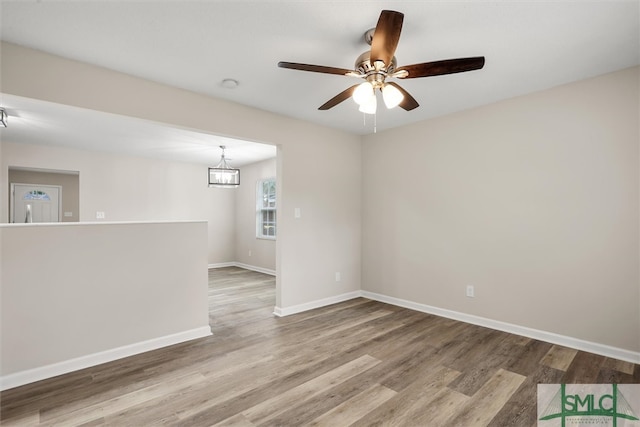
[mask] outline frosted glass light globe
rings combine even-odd
[[[389,84],[385,84],[382,90],[383,99],[385,104],[388,109],[394,108],[400,104],[404,98],[404,95],[394,86]]]
[[[376,94],[372,94],[368,100],[368,101],[360,105],[359,111],[368,114],[374,114],[376,113],[377,105],[377,99],[375,95]]]
[[[354,91],[352,96],[355,102],[359,105],[366,104],[364,103],[370,102],[369,99],[375,96],[373,86],[370,82],[364,82],[357,87]]]

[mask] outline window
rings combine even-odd
[[[48,194],[42,191],[38,190],[35,190],[28,192],[23,196],[23,200],[38,200],[49,201],[51,200]]]
[[[275,178],[272,178],[263,180],[257,182],[257,238],[275,239],[276,235],[276,182]]]

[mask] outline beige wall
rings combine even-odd
[[[3,42],[1,51],[0,92],[161,122],[257,142],[277,145],[279,154],[277,170],[280,199],[279,212],[279,238],[276,243],[277,261],[277,306],[284,308],[360,290],[361,217],[360,212],[361,147],[359,137],[264,111],[178,89],[86,64]],[[317,159],[339,159],[330,176]],[[301,207],[303,218],[294,219],[294,207]],[[335,282],[335,271],[341,271],[342,281]],[[81,217],[85,206],[82,194]]]
[[[67,148],[2,142],[3,155],[0,161],[0,182],[6,182],[8,167],[42,168],[80,171],[80,221],[104,221],[96,219],[96,211],[105,212],[105,221],[187,220],[199,220],[208,221],[209,250],[208,257],[210,263],[217,263],[234,261],[235,251],[235,241],[234,230],[235,218],[233,190],[208,188],[206,178],[206,166],[126,156]],[[1,222],[7,222],[8,202],[3,196]]]
[[[263,269],[275,271],[276,267],[276,240],[260,239],[256,237],[256,201],[257,181],[276,177],[276,158],[267,160],[251,164],[241,168],[241,175],[242,185],[236,189],[235,207],[236,217],[236,244],[235,261]]]
[[[8,169],[9,200],[11,198],[10,191],[10,187],[11,183],[57,185],[62,187],[62,209],[63,215],[59,222],[79,222],[79,175],[75,172],[70,171],[66,172],[60,172],[52,171],[48,172],[19,169]],[[64,216],[67,212],[71,214],[70,216]]]
[[[285,308],[354,291],[362,289],[406,300],[640,352],[640,328],[638,126],[638,68],[627,70],[362,138],[259,110],[154,83],[3,42],[0,75],[0,92],[147,119],[278,146],[279,237],[276,243],[277,306]],[[391,161],[402,168],[394,180],[376,172]],[[477,297],[470,299],[463,295],[466,285],[475,285]],[[55,169],[74,169],[59,155]],[[333,159],[331,174],[316,159]],[[1,144],[3,162],[12,146]],[[294,219],[294,208],[301,208],[302,218]],[[164,169],[148,166],[155,176]],[[111,169],[98,167],[98,172],[109,174]],[[21,153],[23,160],[37,154]],[[334,281],[339,270],[343,281]]]
[[[640,352],[639,207],[639,68],[634,68],[366,137],[363,144],[363,289],[406,300]],[[465,297],[465,286],[475,285],[475,299]],[[379,173],[391,164],[398,164],[397,173]]]
[[[178,223],[58,224],[20,224],[0,225],[0,279],[2,283],[0,299],[0,383],[6,388],[115,358],[196,337],[210,335],[207,299],[206,222],[182,222]]]

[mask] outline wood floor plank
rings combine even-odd
[[[263,367],[264,371],[261,375],[229,379],[230,383],[221,388],[218,394],[214,392],[211,398],[195,402],[188,396],[184,399],[189,408],[179,411],[178,415],[185,424],[190,423],[196,425],[207,420],[214,420],[218,421],[237,412],[247,409],[246,403],[259,396],[270,395],[274,393],[283,392],[283,388],[292,388],[343,363],[327,355],[332,353],[333,347],[325,348],[326,342],[320,339],[319,346],[310,345],[296,348],[294,352],[275,361],[273,367]],[[373,337],[384,334],[402,325],[390,322],[383,328],[364,327],[360,333],[355,335],[346,331],[337,334],[334,343],[338,343],[338,348],[358,347],[363,339],[369,336]],[[232,399],[243,404],[240,406],[229,406],[226,402]],[[317,370],[320,366],[324,370]],[[227,412],[227,416],[221,416]]]
[[[463,394],[449,388],[443,388],[432,396],[422,398],[416,401],[392,421],[395,425],[408,426],[422,426],[447,427],[451,425],[449,420],[457,415],[462,407],[468,402],[470,398]]]
[[[524,350],[519,339],[514,339],[514,335],[501,332],[494,335],[496,339],[483,342],[473,342],[473,347],[474,355],[469,362],[469,366],[464,368],[463,375],[459,376],[449,387],[459,392],[468,396],[473,396],[502,366],[509,365],[512,360],[517,359]]]
[[[604,367],[600,369],[597,379],[593,383],[622,384],[633,384],[638,383],[637,379],[632,375],[609,368]]]
[[[355,422],[377,407],[398,393],[379,384],[375,384],[374,386],[368,389],[335,407],[330,411],[312,421],[307,425],[312,426],[323,427],[348,426]]]
[[[379,383],[379,375],[381,364],[363,373],[341,383],[331,388],[327,392],[305,400],[294,405],[282,412],[277,416],[271,419],[268,425],[279,426],[301,426],[307,424],[348,400]]]
[[[619,360],[611,358],[606,358],[603,364],[603,368],[608,368],[625,374],[633,376],[635,367],[634,363]]]
[[[302,384],[250,408],[241,413],[254,424],[265,423],[281,412],[283,408],[288,408],[293,404],[313,397],[346,380],[367,370],[380,363],[380,361],[370,356],[365,355]]]
[[[565,371],[568,369],[577,353],[577,350],[557,345],[551,346],[551,348],[543,358],[540,363],[547,366],[563,371]]]
[[[5,427],[28,427],[37,426],[41,425],[40,420],[39,412],[27,412],[29,413],[24,413],[3,421],[2,421],[1,425]]]
[[[446,425],[466,427],[471,426],[487,426],[513,394],[520,386],[527,377],[501,369],[486,383],[486,384],[459,409],[452,419],[448,420]]]
[[[435,366],[421,375],[417,376],[413,382],[393,397],[370,412],[353,424],[353,427],[392,425],[402,425],[409,422],[414,418],[420,418],[420,413],[430,418],[434,415],[429,408],[440,409],[435,405],[430,405],[433,399],[443,390],[450,390],[453,394],[462,395],[446,387],[461,373],[442,366]],[[452,401],[456,400],[454,395]]]
[[[604,362],[605,357],[581,351],[578,351],[562,379],[562,382],[568,384],[575,383],[594,383],[596,382],[601,368]]]
[[[517,358],[512,361],[507,365],[507,370],[526,376],[530,375],[539,369],[539,363],[553,345],[545,342],[534,340],[532,340],[524,346],[521,353],[519,354]]]
[[[255,427],[256,425],[250,421],[241,413],[233,416],[222,421],[213,425],[216,427]]]
[[[520,426],[532,426],[537,425],[537,384],[558,384],[565,372],[540,364],[538,370],[527,377],[523,383],[507,402],[503,406],[495,417],[491,421],[489,425],[493,427]]]
[[[64,406],[47,411],[41,412],[41,422],[61,425],[68,424],[79,424],[84,423],[116,413],[140,403],[148,401],[175,391],[180,390],[199,383],[203,380],[203,375],[196,373],[179,378],[173,378],[165,383],[161,383],[133,392],[103,401],[97,404],[78,408],[76,404],[69,408]]]
[[[272,314],[275,303],[275,277],[234,267],[209,270],[209,317],[213,335],[0,392],[0,425],[124,426],[209,426],[217,423],[246,427],[257,425],[300,426],[312,423],[329,425],[437,427],[464,426],[535,426],[537,383],[640,383],[640,366],[531,339],[361,298],[281,318]]]

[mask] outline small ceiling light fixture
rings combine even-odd
[[[209,173],[208,182],[209,187],[230,188],[238,187],[240,183],[240,170],[232,167],[227,162],[225,156],[225,146],[219,146],[222,150],[221,159],[216,167],[208,169]]]
[[[237,80],[229,78],[222,79],[221,86],[228,89],[234,89],[238,87],[239,83]]]
[[[357,86],[353,92],[352,97],[355,102],[360,106],[358,110],[366,114],[375,114],[377,109],[376,90],[381,90],[385,106],[389,109],[395,108],[403,101],[404,96],[400,90],[394,85],[390,83],[386,83],[375,80],[371,81],[373,82],[367,81]]]
[[[7,124],[8,120],[8,116],[5,109],[0,107],[0,124],[1,126],[6,128],[8,126]]]

